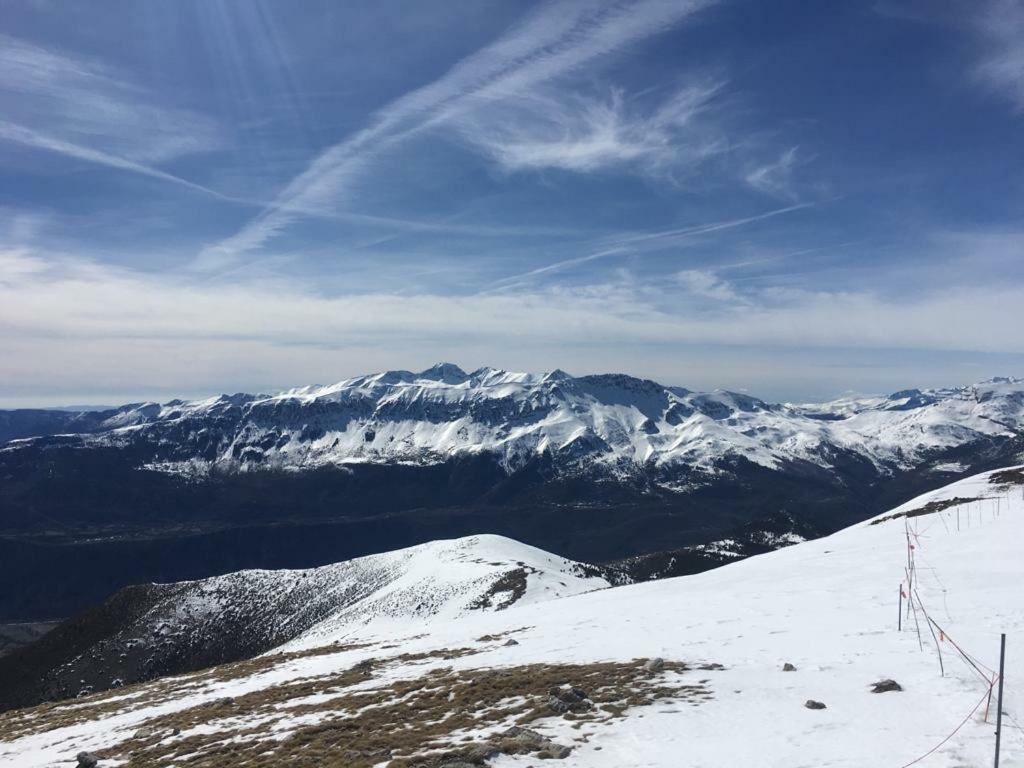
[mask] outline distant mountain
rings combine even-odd
[[[422,372],[392,371],[270,395],[234,394],[199,401],[135,404],[98,412],[0,411],[0,621],[53,619],[76,612],[130,583],[192,579],[245,568],[308,567],[429,541],[481,533],[503,534],[575,559],[604,563],[666,550],[678,552],[671,573],[715,565],[728,555],[717,543],[745,528],[767,532],[783,519],[791,534],[805,538],[830,532],[967,474],[1015,463],[1024,451],[1024,380],[1000,378],[951,389],[901,391],[888,396],[843,399],[823,404],[772,404],[745,394],[720,391],[701,393],[618,374],[573,377],[561,371],[533,375],[483,368],[470,373],[444,362]],[[754,540],[737,545],[738,552],[760,551]]]
[[[123,589],[101,605],[63,624],[32,645],[0,658],[0,709],[63,698],[252,657],[273,648],[314,646],[375,622],[407,624],[433,619],[452,620],[474,612],[491,611],[564,597],[630,581],[622,573],[570,561],[500,536],[477,536],[431,543],[308,570],[243,571],[192,582],[140,585]]]
[[[1024,380],[1000,378],[961,388],[901,391],[886,397],[853,398],[812,405],[771,404],[747,395],[725,391],[700,393],[619,374],[573,377],[561,371],[543,374],[513,373],[485,367],[468,374],[447,362],[421,372],[393,371],[354,378],[329,386],[305,387],[270,396],[238,394],[197,401],[136,404],[98,413],[6,412],[0,440],[31,432],[33,417],[48,434],[77,434],[77,446],[130,448],[145,456],[145,468],[199,476],[212,471],[243,472],[270,468],[296,470],[370,463],[431,465],[466,456],[491,455],[509,475],[543,456],[561,473],[599,472],[615,478],[645,474],[663,488],[680,489],[680,473],[717,473],[725,460],[740,457],[770,470],[802,462],[833,469],[849,454],[863,459],[884,474],[919,466],[939,452],[981,440],[1017,437],[1024,425]]]

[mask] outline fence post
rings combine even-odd
[[[995,756],[994,767],[999,768],[1000,752],[1001,722],[1002,711],[1003,689],[1006,635],[1002,632],[1000,643],[999,686],[997,700],[996,729]]]

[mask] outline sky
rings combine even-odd
[[[820,400],[846,393],[961,384],[1024,370],[1024,0],[841,0],[825,3],[748,0],[371,1],[135,0],[0,2],[0,407],[124,402],[240,391],[266,392],[387,369],[421,370],[438,361],[528,371],[624,372],[694,389],[730,388],[775,400]]]

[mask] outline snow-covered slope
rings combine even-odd
[[[213,467],[233,470],[266,467],[304,468],[361,463],[437,463],[459,456],[491,454],[510,472],[540,455],[551,456],[560,468],[591,466],[622,473],[641,468],[663,471],[662,483],[672,488],[674,467],[694,467],[715,472],[730,457],[742,457],[773,470],[789,462],[808,462],[828,469],[851,455],[868,461],[881,473],[916,466],[941,452],[981,440],[997,440],[1019,435],[1024,427],[1024,381],[1004,378],[953,389],[902,391],[887,397],[847,399],[821,404],[771,404],[747,395],[723,391],[699,393],[618,374],[573,377],[559,370],[541,375],[483,368],[468,374],[452,364],[440,364],[419,373],[396,371],[357,377],[330,386],[301,388],[270,396],[228,395],[201,401],[127,406],[108,416],[92,433],[91,444],[151,446],[149,466],[165,470],[202,473]]]
[[[472,612],[500,611],[512,606],[563,597],[610,586],[601,573],[624,578],[606,569],[567,560],[504,537],[481,535],[430,543],[317,568],[301,570],[247,570],[196,581],[128,587],[112,597],[105,605],[71,620],[47,636],[44,645],[0,664],[0,685],[25,687],[17,702],[63,697],[245,658],[290,642],[297,647],[316,645],[325,637],[329,643],[366,627],[394,621],[403,626],[453,620]],[[0,693],[0,705],[8,703],[11,690]]]
[[[1024,538],[1024,467],[963,480],[842,532],[698,575],[609,589],[431,623],[395,619],[323,634],[301,647],[237,665],[48,708],[6,714],[0,724],[0,762],[21,768],[64,762],[81,750],[95,751],[106,764],[214,765],[230,743],[232,765],[325,764],[331,759],[350,766],[462,765],[527,766],[546,756],[572,767],[686,766],[983,766],[992,762],[994,701],[984,719],[1001,632],[1008,634],[1002,766],[1024,766],[1023,677],[1019,662],[1024,620],[1020,543]],[[913,595],[913,606],[896,629],[900,586]],[[873,683],[892,678],[903,690],[872,694]],[[805,708],[808,700],[822,702],[825,709]],[[908,585],[908,555],[912,559],[913,583]]]

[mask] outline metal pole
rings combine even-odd
[[[1000,650],[999,683],[997,702],[996,727],[995,762],[994,763],[995,768],[999,768],[1000,752],[1001,722],[1002,710],[1005,651],[1006,635],[1001,633]]]
[[[899,603],[898,626],[898,631],[901,631],[902,627],[902,603],[903,597],[902,582],[899,586]]]

